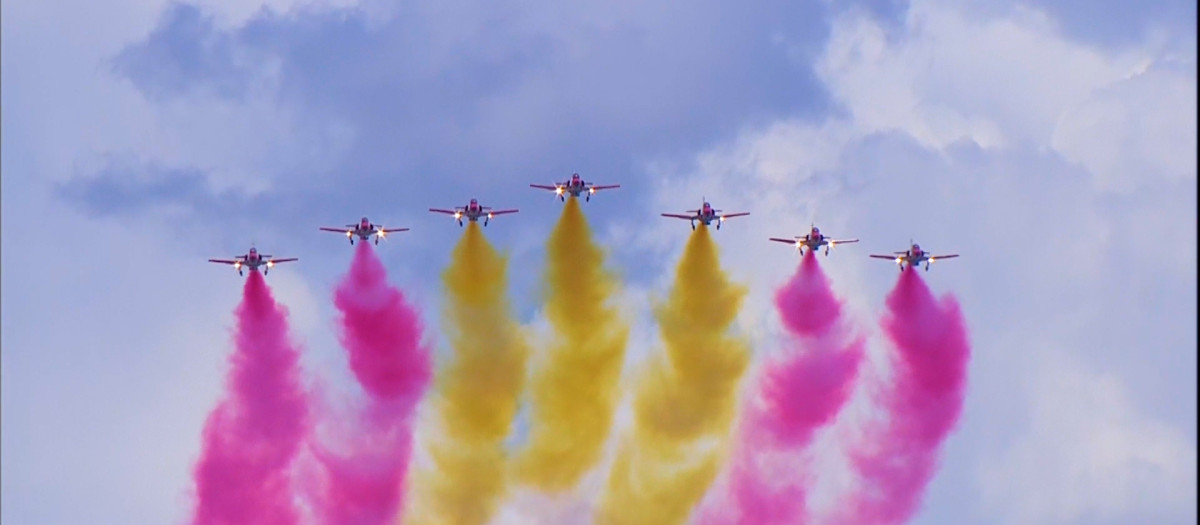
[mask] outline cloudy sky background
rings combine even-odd
[[[491,205],[522,208],[488,227],[488,238],[510,254],[513,299],[523,322],[540,324],[538,288],[544,241],[562,205],[527,187],[580,173],[590,180],[623,184],[585,207],[629,289],[623,300],[635,325],[630,366],[654,351],[656,332],[644,299],[664,294],[689,229],[656,213],[694,208],[705,195],[721,209],[754,213],[728,223],[716,236],[729,272],[753,291],[739,324],[763,356],[779,347],[769,296],[795,270],[795,254],[765,238],[802,233],[814,220],[827,234],[864,239],[820,260],[864,333],[872,334],[896,269],[865,255],[902,249],[910,237],[928,249],[964,254],[924,275],[936,292],[956,294],[969,321],[973,348],[967,404],[915,523],[1192,523],[1197,518],[1197,244],[1196,8],[1192,2],[1060,1],[1046,5],[995,1],[731,2],[524,2],[503,6],[471,1],[242,0],[89,2],[16,0],[3,3],[2,52],[2,494],[4,523],[166,523],[184,520],[190,509],[190,469],[199,452],[201,424],[220,394],[240,280],[204,259],[243,253],[252,241],[271,254],[301,257],[268,278],[291,317],[309,375],[353,391],[334,333],[331,292],[351,257],[344,239],[315,230],[359,218],[414,229],[392,238],[379,250],[395,281],[422,309],[437,341],[438,277],[461,230],[426,208],[460,205],[474,195]],[[574,494],[552,500],[518,491],[495,521],[556,523],[589,503],[603,468]],[[820,505],[833,505],[842,466],[823,460]],[[832,431],[818,445],[836,457]]]

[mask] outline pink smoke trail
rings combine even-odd
[[[916,272],[911,268],[904,271],[886,301],[887,310],[882,323],[886,335],[897,351],[893,358],[893,378],[872,391],[873,401],[885,410],[888,418],[867,423],[857,441],[852,441],[848,454],[859,481],[847,498],[839,503],[833,522],[839,524],[889,524],[906,522],[916,513],[926,486],[935,473],[940,446],[959,418],[965,394],[967,363],[970,351],[966,327],[957,301],[949,295],[937,301]]]
[[[227,396],[209,415],[203,431],[202,456],[194,470],[197,504],[192,522],[197,525],[238,523],[293,524],[298,521],[298,511],[294,504],[289,474],[292,461],[306,436],[309,428],[306,400],[301,383],[297,348],[289,341],[286,310],[276,303],[261,273],[252,270],[245,284],[242,302],[237,308],[236,349],[229,359],[232,367],[227,378]]]
[[[412,421],[415,408],[429,384],[431,373],[431,355],[421,343],[422,324],[416,311],[406,301],[402,293],[386,282],[386,270],[367,242],[359,244],[349,273],[335,291],[335,303],[340,313],[340,341],[349,354],[350,368],[368,397],[365,408],[353,421],[351,430],[337,437],[339,454],[315,443],[311,448],[325,470],[315,493],[315,511],[321,521],[333,524],[357,524],[392,523],[396,521],[401,508],[412,445]]]
[[[729,495],[721,502],[708,505],[697,520],[701,525],[714,525],[719,523],[762,524],[802,523],[806,514],[807,479],[789,467],[797,456],[810,445],[815,431],[831,422],[849,397],[864,350],[862,339],[853,339],[841,321],[841,305],[811,250],[804,257],[795,275],[776,295],[775,302],[789,335],[789,352],[784,358],[767,364],[756,392],[744,413],[738,444],[731,462],[727,480]],[[771,456],[793,459],[781,463]]]

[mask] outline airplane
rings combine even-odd
[[[828,255],[830,248],[837,244],[852,243],[858,243],[859,239],[844,239],[840,240],[832,239],[822,234],[819,229],[813,225],[809,234],[792,239],[776,238],[770,238],[771,241],[793,244],[798,248],[800,255],[804,255],[805,246],[812,250],[816,250],[825,245],[825,255]]]
[[[375,235],[375,244],[378,245],[380,239],[385,237],[389,233],[408,231],[410,228],[398,228],[386,229],[379,225],[370,223],[367,217],[362,217],[361,221],[357,224],[350,224],[343,228],[322,227],[318,228],[322,231],[344,233],[352,246],[354,242],[355,235],[362,240],[368,240],[371,235]]]
[[[586,191],[585,201],[590,201],[590,196],[600,190],[620,188],[620,185],[598,185],[584,181],[578,173],[573,173],[569,181],[557,182],[552,186],[546,185],[530,184],[530,187],[554,191],[561,201],[565,202],[565,198],[567,193],[576,198]]]
[[[691,221],[692,229],[695,230],[697,220],[707,226],[714,220],[718,222],[716,227],[719,231],[721,225],[726,219],[736,217],[749,215],[749,212],[742,212],[725,214],[720,210],[714,209],[707,200],[702,199],[702,208],[695,210],[688,210],[689,215],[662,213],[662,216],[667,217],[683,219]]]
[[[930,263],[934,262],[938,260],[958,257],[958,254],[936,255],[923,251],[919,245],[910,241],[911,246],[910,250],[893,252],[893,255],[877,255],[873,254],[869,256],[875,258],[893,260],[898,264],[901,271],[905,270],[905,265],[912,266],[916,266],[924,262],[926,271],[928,271]]]
[[[256,248],[252,247],[246,255],[237,255],[233,260],[215,259],[208,259],[209,262],[233,265],[238,270],[239,275],[243,275],[243,267],[247,267],[252,271],[257,271],[260,266],[264,267],[263,274],[266,275],[271,267],[278,263],[297,261],[299,258],[293,258],[271,259],[272,255],[261,254],[257,252]]]
[[[475,198],[472,198],[465,207],[457,207],[453,210],[430,208],[430,212],[449,214],[453,216],[462,227],[464,215],[470,222],[477,222],[480,217],[484,217],[484,225],[487,226],[489,220],[496,215],[515,213],[520,211],[516,209],[506,210],[495,210],[491,207],[481,206]]]

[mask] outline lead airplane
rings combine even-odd
[[[462,207],[456,207],[452,210],[429,208],[430,212],[440,213],[452,215],[458,222],[461,227],[463,224],[463,216],[472,222],[477,222],[480,217],[484,217],[484,225],[487,226],[489,220],[497,215],[516,213],[520,210],[515,209],[505,210],[495,210],[491,207],[481,206],[475,198],[472,198],[466,206]]]
[[[695,230],[697,220],[707,226],[713,221],[717,221],[716,227],[719,231],[721,225],[726,219],[736,217],[749,215],[749,212],[741,212],[725,214],[722,210],[714,209],[708,201],[702,199],[702,205],[700,209],[694,210],[688,210],[688,215],[663,213],[660,215],[667,217],[683,219],[691,221],[692,229]]]
[[[806,247],[812,250],[817,250],[824,245],[825,249],[825,255],[828,255],[830,248],[838,244],[853,243],[859,242],[859,239],[832,239],[822,234],[819,229],[813,225],[809,233],[803,236],[791,239],[777,238],[770,238],[771,241],[793,244],[798,248],[800,255],[804,255],[804,250]]]
[[[552,191],[554,191],[561,201],[565,202],[566,194],[577,197],[586,192],[585,201],[590,201],[591,196],[600,190],[620,188],[620,185],[599,185],[583,180],[578,173],[573,173],[570,179],[566,181],[554,183],[552,186],[548,185],[530,184],[530,187]]]
[[[257,271],[260,266],[263,267],[263,274],[266,275],[271,267],[278,263],[297,261],[299,258],[290,258],[272,259],[272,255],[260,254],[253,246],[247,254],[235,256],[233,260],[217,259],[209,259],[208,262],[233,265],[240,275],[243,275],[243,267],[247,267],[252,271]]]
[[[380,225],[376,225],[370,222],[367,217],[362,217],[358,224],[350,224],[343,228],[322,227],[318,228],[322,231],[344,233],[347,237],[351,245],[353,245],[355,236],[362,240],[369,240],[372,235],[375,235],[374,243],[378,245],[380,239],[385,238],[388,233],[393,233],[406,231],[410,228],[399,228],[385,229]]]
[[[869,256],[873,258],[893,260],[899,267],[902,272],[907,264],[909,266],[919,266],[923,261],[925,264],[925,270],[928,271],[930,264],[938,260],[958,257],[958,254],[936,255],[923,251],[919,245],[910,241],[911,246],[910,250],[893,252],[893,255],[879,255],[873,254]]]

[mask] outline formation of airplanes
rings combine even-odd
[[[568,195],[574,198],[582,196],[589,202],[592,195],[602,190],[619,188],[620,184],[602,185],[586,181],[577,173],[573,173],[570,179],[550,185],[530,184],[533,188],[553,191],[564,203]],[[901,271],[923,265],[927,272],[930,264],[938,260],[954,258],[959,254],[932,254],[925,251],[917,244],[911,241],[908,250],[894,252],[888,255],[870,254],[871,258],[893,260]],[[811,225],[809,233],[789,238],[770,237],[770,241],[794,245],[802,256],[806,250],[815,251],[824,248],[825,255],[829,254],[830,248],[840,244],[858,243],[859,239],[833,239],[823,234],[815,225]],[[484,206],[474,197],[466,205],[452,209],[430,208],[430,212],[450,215],[463,227],[464,221],[477,222],[482,218],[485,227],[494,216],[517,213],[517,209],[497,210],[489,206]],[[689,220],[694,231],[698,222],[709,227],[714,223],[718,231],[726,219],[750,215],[749,212],[726,213],[713,207],[707,199],[703,199],[700,207],[681,214],[671,213],[661,213],[663,217]],[[366,241],[373,237],[376,245],[388,234],[406,231],[410,228],[387,228],[370,222],[366,216],[356,224],[349,224],[341,228],[320,226],[319,230],[344,234],[353,246],[355,238]],[[245,255],[239,255],[232,259],[209,259],[209,262],[232,265],[242,276],[244,267],[253,272],[262,267],[264,275],[276,264],[295,261],[299,258],[274,258],[270,255],[260,254],[253,245]]]

